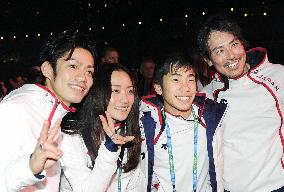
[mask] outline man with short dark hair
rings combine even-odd
[[[284,166],[283,157],[284,141],[283,137],[284,85],[284,66],[277,64],[273,64],[268,61],[267,52],[264,48],[254,48],[246,52],[245,47],[246,43],[242,36],[240,27],[235,22],[228,18],[223,16],[215,16],[209,18],[205,23],[201,29],[198,36],[198,45],[201,54],[207,62],[209,66],[214,66],[218,72],[210,84],[203,89],[211,99],[229,104],[227,114],[224,119],[223,139],[224,173],[223,177],[225,189],[232,192],[253,192],[284,191]]]
[[[60,123],[65,114],[70,111],[75,111],[69,106],[73,103],[80,103],[88,92],[93,83],[94,64],[95,54],[93,45],[86,36],[76,32],[70,31],[66,31],[55,36],[44,45],[41,55],[41,70],[45,79],[45,85],[33,84],[27,84],[9,93],[2,101],[0,105],[0,120],[1,124],[0,145],[1,158],[0,159],[0,192],[23,191],[27,192],[36,191],[58,191],[60,175],[60,166],[59,161],[63,154],[59,147],[60,141]]]
[[[206,98],[205,94],[196,95],[196,76],[194,67],[183,55],[175,55],[167,58],[165,62],[157,68],[154,79],[154,85],[157,95],[151,95],[143,97],[140,106],[140,123],[142,139],[141,152],[141,170],[145,175],[147,188],[147,192],[152,192],[156,191],[163,192],[184,192],[201,191],[199,192],[223,191],[222,172],[222,159],[220,153],[221,142],[220,138],[222,122],[222,118],[226,109],[226,104],[220,104]]]

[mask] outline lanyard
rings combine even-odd
[[[122,178],[121,180],[122,172],[122,164],[124,153],[124,149],[126,148],[122,146],[121,148],[121,152],[119,156],[119,158],[117,162],[118,166],[117,172],[118,176],[118,192],[121,192],[121,182]],[[127,130],[126,125],[123,126],[124,130],[124,135],[126,134]],[[116,132],[118,134],[120,134],[122,130],[121,128],[118,128]]]
[[[175,174],[173,156],[172,150],[171,137],[170,128],[166,120],[166,117],[163,111],[163,115],[165,119],[166,128],[167,144],[168,153],[169,159],[170,173],[172,186],[173,188],[173,192],[176,192],[175,179]],[[193,107],[192,108],[192,112],[194,119],[194,152],[193,171],[193,188],[194,192],[197,190],[197,153],[198,135],[198,123]]]

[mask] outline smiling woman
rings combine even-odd
[[[69,134],[64,135],[62,149],[65,154],[62,160],[64,164],[61,191],[71,191],[71,187],[75,191],[112,191],[145,191],[140,178],[141,176],[140,171],[137,167],[140,156],[141,145],[140,132],[138,120],[138,98],[134,79],[126,67],[119,65],[101,65],[94,77],[94,84],[90,91],[79,112],[79,117],[80,121],[76,121],[69,127],[62,127],[63,131]]]

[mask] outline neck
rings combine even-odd
[[[187,119],[190,117],[191,113],[191,109],[187,111],[178,111],[174,112],[168,111],[165,107],[165,112],[166,112],[171,115],[173,116],[180,117],[181,117],[186,120]]]
[[[246,63],[244,69],[244,74],[248,73],[249,69],[250,69],[250,65]]]

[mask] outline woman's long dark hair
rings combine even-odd
[[[131,110],[125,122],[127,129],[126,135],[135,136],[135,139],[130,143],[124,144],[127,149],[127,163],[123,167],[124,171],[127,172],[137,167],[140,158],[141,146],[141,141],[139,123],[139,100],[137,94],[136,83],[134,77],[129,70],[125,67],[119,64],[105,64],[100,66],[96,73],[94,75],[94,83],[88,95],[83,102],[79,109],[77,113],[77,120],[73,121],[67,126],[62,126],[62,131],[68,134],[80,134],[82,137],[89,152],[89,154],[94,162],[98,154],[98,150],[105,135],[99,115],[104,115],[110,100],[112,91],[111,88],[111,76],[114,71],[122,71],[126,72],[129,76],[131,80],[134,87],[134,102],[132,106]]]

